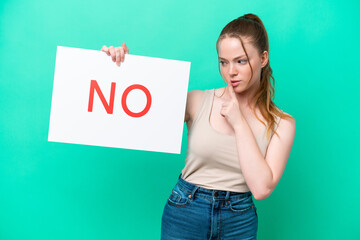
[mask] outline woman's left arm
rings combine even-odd
[[[272,193],[279,181],[284,171],[293,143],[295,135],[295,119],[281,119],[277,128],[277,132],[280,138],[275,134],[273,135],[269,143],[265,159],[262,155],[255,138],[246,120],[241,115],[240,120],[234,127],[238,154],[241,169],[246,182],[255,199],[260,200],[267,198]]]
[[[291,151],[295,135],[295,120],[281,119],[276,131],[280,137],[279,137],[274,133],[268,146],[267,152],[265,157],[263,157],[252,131],[242,113],[239,106],[233,87],[228,84],[231,100],[223,103],[220,114],[231,124],[235,131],[236,143],[240,167],[245,180],[255,199],[260,200],[267,198],[275,188],[281,178]]]

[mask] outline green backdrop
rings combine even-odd
[[[360,239],[359,218],[360,214],[359,137],[359,108],[357,102],[360,80],[358,71],[360,10],[358,1],[282,1],[278,0],[246,1],[114,1],[91,1],[2,0],[0,4],[0,221],[0,240],[49,239],[159,239],[162,210],[183,166],[186,155],[187,131],[184,127],[181,155],[49,142],[47,142],[56,52],[56,45],[98,50],[104,45],[120,46],[124,40],[129,47],[131,54],[189,61],[191,65],[189,90],[217,88],[224,86],[218,71],[215,43],[222,28],[231,20],[245,13],[258,13],[267,28],[270,41],[270,57],[275,79],[275,103],[283,110],[293,115],[297,121],[295,141],[288,163],[282,178],[272,195],[263,201],[256,201],[259,218],[258,239]]]

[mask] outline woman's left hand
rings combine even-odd
[[[230,125],[234,128],[240,124],[243,118],[243,116],[241,110],[240,110],[238,101],[236,97],[236,94],[231,83],[228,86],[231,99],[223,103],[222,106],[220,113],[222,116],[226,118]]]

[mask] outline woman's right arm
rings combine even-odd
[[[199,104],[202,97],[202,91],[196,90],[192,90],[194,91],[189,91],[187,94],[186,109],[185,113],[184,122],[188,122],[192,119],[195,114]],[[122,61],[123,63],[126,56],[124,55],[129,53],[129,49],[124,42],[121,47],[112,47],[114,46],[107,47],[105,44],[102,48],[101,51],[105,52],[107,55],[112,57],[113,62],[117,62],[116,63],[119,67]]]
[[[192,120],[195,116],[199,108],[203,97],[204,91],[200,90],[192,90],[187,93],[187,98],[186,107],[184,123],[185,122],[187,122],[188,126],[190,121],[190,126]]]
[[[191,92],[187,92],[187,96],[186,107],[185,113],[184,122],[188,122],[190,119],[189,109],[190,103],[190,95],[189,93]]]

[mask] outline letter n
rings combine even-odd
[[[115,89],[116,83],[114,82],[111,83],[111,90],[109,104],[107,102],[96,80],[91,80],[90,88],[89,101],[88,108],[88,112],[92,112],[93,108],[94,91],[95,89],[105,109],[108,114],[112,114],[113,112],[114,101]]]

